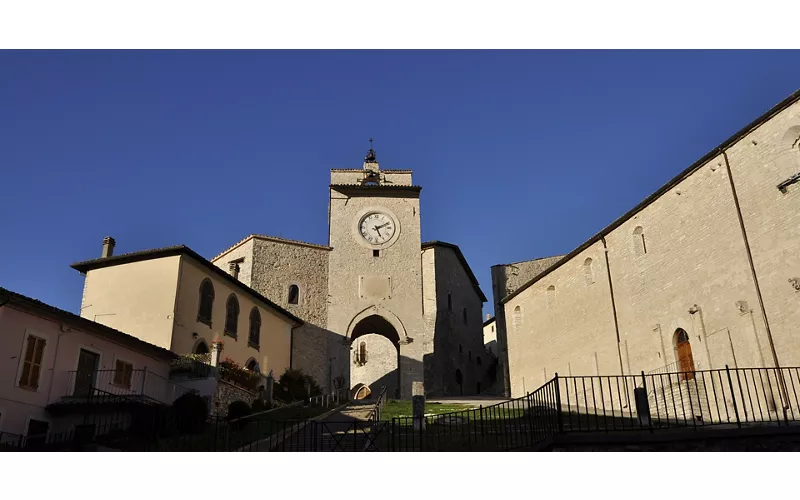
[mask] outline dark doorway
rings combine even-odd
[[[209,350],[207,345],[204,341],[200,341],[195,348],[195,354],[208,354]]]
[[[680,328],[675,332],[674,339],[677,359],[678,361],[678,368],[681,373],[679,378],[682,380],[692,380],[695,376],[695,367],[693,359],[691,346],[689,341],[689,337],[686,331]]]
[[[31,419],[28,424],[26,435],[26,446],[45,444],[46,439],[46,435],[49,430],[49,422]]]
[[[81,349],[79,355],[78,368],[75,374],[75,382],[73,395],[78,396],[85,397],[90,395],[95,384],[95,380],[99,363],[99,355],[90,351]]]
[[[463,397],[463,379],[462,372],[458,368],[455,375],[456,383],[458,386],[459,395]]]

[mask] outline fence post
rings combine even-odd
[[[562,415],[561,400],[559,384],[559,380],[558,373],[556,372],[553,380],[555,384],[556,398],[556,404],[558,428],[558,433],[563,433],[563,422]]]
[[[729,366],[726,364],[725,368],[730,388],[737,424],[738,427],[741,428],[741,424],[738,411],[734,389],[730,373]]]

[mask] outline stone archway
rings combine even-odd
[[[401,386],[400,359],[400,350],[401,336],[391,322],[381,315],[377,314],[371,314],[363,317],[354,324],[348,334],[351,347],[351,375],[350,380],[352,389],[361,384],[367,386],[372,394],[378,394],[382,385],[387,387],[387,394],[397,395]]]

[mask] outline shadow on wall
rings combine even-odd
[[[320,386],[324,393],[331,392],[336,389],[335,385],[337,381],[343,379],[345,387],[350,388],[350,365],[351,355],[349,343],[345,337],[329,330],[307,323],[294,330],[292,342],[292,368],[301,370],[306,374],[311,376]],[[276,374],[276,378],[281,375]]]

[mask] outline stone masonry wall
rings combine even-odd
[[[441,395],[473,395],[478,393],[478,384],[483,382],[483,376],[487,366],[483,364],[484,355],[482,328],[482,300],[476,292],[470,279],[453,249],[436,245],[434,257],[437,307],[436,314],[436,328],[434,334],[434,365],[437,372],[434,376],[434,380],[441,383],[425,389]],[[456,370],[462,373],[462,383],[460,388],[456,381]],[[481,364],[477,365],[480,357]]]
[[[601,241],[596,242],[504,304],[503,310],[510,354],[511,386],[514,395],[523,394],[522,379],[540,381],[555,372],[582,375],[597,373],[592,357],[603,374],[648,372],[676,362],[675,337],[678,327],[688,332],[696,368],[772,366],[772,354],[745,243],[726,166],[726,157],[721,153],[682,178],[668,190],[605,235],[619,329],[618,347]],[[796,148],[800,130],[800,105],[796,102],[729,147],[727,153],[776,349],[783,366],[796,366],[800,361],[800,335],[795,327],[800,319],[800,296],[789,279],[800,274],[800,183],[789,187],[784,195],[775,186],[800,171],[800,154]],[[591,258],[596,282],[587,284],[585,258]],[[511,316],[519,305],[523,319],[515,324]]]
[[[555,256],[508,264],[495,265],[491,268],[493,300],[496,320],[497,348],[496,353],[499,365],[498,370],[502,378],[503,391],[506,395],[510,395],[510,376],[508,368],[508,355],[506,322],[504,308],[501,303],[504,298],[515,291],[521,286],[560,260],[564,256]]]

